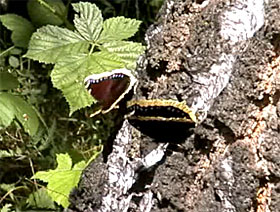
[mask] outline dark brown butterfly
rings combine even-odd
[[[135,85],[137,81],[135,77],[132,74],[130,70],[124,68],[122,69],[116,69],[109,72],[105,72],[98,74],[94,74],[89,76],[85,78],[85,83],[86,87],[91,95],[97,100],[101,108],[92,115],[93,116],[100,112],[106,113],[113,109]]]
[[[173,100],[152,99],[154,100],[133,100],[128,102],[127,105],[128,110],[129,114],[126,116],[130,119],[136,119],[146,121],[152,120],[157,121],[164,121],[183,122],[196,123],[197,121],[196,116],[186,104],[185,102],[180,102]]]
[[[154,99],[152,100],[134,100],[127,102],[127,107],[128,113],[126,117],[132,125],[138,129],[145,134],[151,137],[156,138],[171,140],[175,139],[176,140],[184,139],[189,133],[189,129],[194,127],[197,122],[196,116],[192,111],[186,104],[185,102],[180,102],[173,100]]]

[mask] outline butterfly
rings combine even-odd
[[[136,119],[144,121],[164,121],[169,122],[167,121],[176,122],[182,122],[195,123],[197,122],[196,117],[194,113],[192,113],[191,109],[184,103],[186,102],[180,102],[173,100],[153,99],[151,100],[134,100],[128,101],[127,105],[128,111],[129,113],[127,117],[130,119]]]
[[[127,113],[126,117],[131,124],[145,134],[155,138],[173,139],[176,137],[184,138],[187,132],[188,134],[188,129],[195,126],[197,122],[196,116],[184,101],[180,102],[173,100],[155,99],[150,100],[132,100],[127,102]]]
[[[99,113],[106,113],[113,109],[135,85],[137,81],[133,74],[132,74],[130,70],[124,68],[122,69],[115,69],[109,72],[105,72],[98,74],[94,74],[89,76],[85,78],[84,82],[86,88],[93,98],[97,100],[99,105],[99,110],[90,116],[93,116]]]

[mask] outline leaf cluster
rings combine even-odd
[[[85,2],[73,4],[73,8],[78,14],[75,15],[74,22],[75,30],[73,31],[68,29],[50,25],[40,28],[32,35],[26,56],[31,59],[46,63],[51,63],[55,65],[51,75],[52,81],[54,86],[61,90],[70,106],[70,114],[79,109],[90,105],[95,101],[86,91],[83,83],[86,76],[111,70],[126,67],[133,70],[136,65],[136,60],[145,49],[140,43],[136,43],[124,40],[134,35],[139,28],[140,22],[136,20],[122,17],[111,18],[103,21],[101,12],[96,5]]]
[[[143,53],[144,47],[139,43],[128,41],[138,30],[141,22],[134,19],[122,17],[115,17],[104,20],[99,9],[96,5],[84,2],[73,4],[74,18],[73,24],[67,20],[72,5],[66,5],[60,0],[29,0],[27,5],[29,20],[15,14],[0,15],[1,28],[0,51],[0,163],[1,181],[6,182],[3,176],[13,175],[13,179],[9,179],[10,184],[0,183],[0,193],[4,195],[0,200],[0,206],[3,201],[8,202],[0,211],[10,211],[16,208],[20,211],[24,208],[56,209],[53,200],[65,207],[69,204],[67,198],[71,189],[76,186],[80,177],[81,170],[88,164],[89,158],[94,158],[102,149],[101,143],[109,137],[115,124],[115,114],[108,114],[98,119],[85,119],[88,115],[87,110],[78,110],[92,104],[95,100],[87,93],[83,83],[84,78],[88,75],[125,67],[134,70],[138,56]],[[4,27],[11,31],[11,40],[15,46],[8,48],[8,42],[4,42]],[[121,5],[126,8],[127,1],[121,0],[107,4],[105,0],[96,0],[108,6]],[[31,176],[34,164],[35,170],[47,170],[57,162],[58,168],[48,171],[41,171],[36,173],[32,180],[28,180]],[[38,189],[34,183],[36,179],[42,180],[49,186]],[[68,184],[59,184],[59,173],[63,175]],[[68,118],[67,101],[70,106],[70,114],[77,112]],[[28,48],[25,58],[20,55]],[[62,97],[57,88],[61,91],[67,102]],[[33,61],[40,61],[40,65]],[[15,169],[11,168],[16,163]],[[58,154],[62,152],[69,154]],[[1,50],[4,45],[5,50]],[[28,196],[27,200],[24,196]]]

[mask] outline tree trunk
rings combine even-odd
[[[279,52],[280,30],[280,0],[214,0],[210,1],[166,0],[160,12],[157,22],[149,28],[146,34],[147,50],[145,55],[140,58],[137,70],[139,83],[133,99],[157,99],[185,101],[198,120],[196,125],[190,127],[188,135],[180,137],[171,130],[168,137],[159,137],[163,132],[157,132],[152,136],[141,130],[136,129],[125,119],[113,144],[113,149],[105,164],[100,156],[85,173],[80,189],[72,197],[73,203],[69,211],[209,211],[217,212],[246,211],[280,211],[280,138],[279,131],[280,101],[280,61]]]

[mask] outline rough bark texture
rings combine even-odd
[[[243,0],[233,1],[195,1],[181,0],[175,1],[167,0],[162,8],[157,23],[150,27],[146,35],[148,49],[144,57],[140,59],[137,72],[139,83],[134,99],[171,99],[180,101],[184,100],[198,116],[200,122],[184,140],[168,139],[154,139],[135,128],[125,121],[114,142],[113,150],[105,164],[101,157],[86,170],[79,189],[72,196],[73,204],[68,211],[214,211],[268,211],[275,212],[280,210],[280,138],[279,131],[280,101],[280,59],[279,55],[280,25],[280,0],[260,1],[247,1]],[[230,18],[236,10],[245,11],[239,20]],[[259,9],[264,2],[264,11]]]

